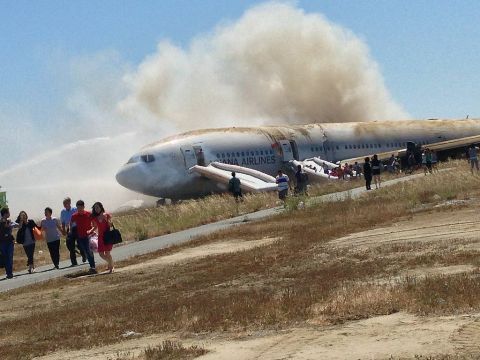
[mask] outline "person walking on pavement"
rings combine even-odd
[[[22,244],[27,258],[28,273],[32,273],[35,272],[34,262],[35,244],[36,244],[34,235],[33,230],[36,227],[38,227],[34,220],[30,219],[25,211],[21,211],[18,216],[16,222],[18,223],[19,227],[16,237],[17,243]]]
[[[51,217],[53,212],[51,208],[47,207],[44,211],[45,217],[46,218],[42,219],[40,228],[44,233],[51,259],[55,269],[59,269],[60,255],[60,234],[63,233],[59,220],[55,217]]]
[[[85,253],[90,266],[89,273],[92,274],[96,274],[95,262],[94,255],[90,248],[88,233],[92,226],[91,213],[85,210],[85,205],[83,200],[78,200],[76,204],[77,212],[73,214],[71,218],[70,227],[72,232],[77,234],[77,241],[78,245]]]
[[[89,230],[89,234],[97,233],[98,239],[98,253],[101,258],[107,262],[108,266],[108,272],[111,273],[114,271],[114,265],[113,260],[111,255],[111,251],[113,247],[113,244],[106,244],[104,241],[105,237],[105,233],[109,230],[112,225],[111,219],[111,215],[108,213],[106,213],[102,203],[96,202],[92,208],[92,215],[91,213],[93,227]]]
[[[70,224],[72,215],[78,210],[74,207],[71,207],[71,199],[67,196],[63,201],[64,208],[61,212],[60,216],[60,220],[62,228],[62,232],[66,234],[66,245],[70,255],[71,265],[72,267],[78,265],[77,261],[76,246],[76,235],[71,231]],[[80,254],[82,258],[82,262],[85,263],[86,261],[86,255],[83,250],[79,248]]]

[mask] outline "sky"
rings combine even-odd
[[[480,77],[478,55],[480,51],[480,2],[467,0],[458,1],[336,0],[264,2],[245,0],[230,1],[224,0],[74,0],[0,0],[0,142],[2,146],[0,161],[0,184],[9,189],[9,197],[23,207],[34,201],[36,208],[54,198],[58,202],[74,180],[86,174],[89,179],[75,192],[81,195],[95,184],[104,184],[91,197],[96,199],[115,185],[114,172],[141,146],[177,131],[196,127],[258,124],[257,113],[268,114],[273,123],[298,117],[297,122],[330,120],[342,115],[348,122],[355,118],[356,111],[381,118],[385,114],[415,119],[480,117]],[[130,195],[117,192],[109,198],[131,199]],[[314,77],[318,72],[325,85],[316,87]],[[43,195],[35,201],[31,200],[33,192]],[[312,50],[308,39],[321,48]],[[350,107],[341,108],[343,101],[349,102]],[[270,4],[287,4],[286,9]],[[298,31],[305,31],[298,43]],[[282,42],[282,35],[294,42]],[[207,119],[195,123],[195,116]],[[331,104],[334,110],[324,109]]]
[[[197,36],[210,32],[219,24],[237,19],[248,9],[259,2],[249,1],[191,0],[137,1],[113,0],[91,1],[86,0],[68,1],[39,0],[34,2],[21,0],[12,1],[0,0],[0,41],[2,48],[0,55],[0,103],[12,111],[51,115],[56,107],[62,106],[64,85],[54,78],[56,63],[66,60],[114,50],[123,61],[134,66],[154,51],[160,39],[168,39],[176,45],[186,47]],[[378,63],[386,85],[392,96],[414,118],[479,116],[479,76],[477,55],[480,51],[480,26],[476,20],[480,14],[480,3],[476,1],[418,1],[334,0],[328,1],[299,1],[293,3],[308,13],[321,13],[330,21],[349,30],[365,41],[374,60]]]

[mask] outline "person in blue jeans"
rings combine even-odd
[[[92,274],[96,274],[95,261],[93,252],[90,250],[88,232],[92,227],[92,222],[91,213],[85,210],[85,206],[84,201],[78,200],[76,204],[77,212],[72,215],[70,223],[70,228],[72,229],[72,233],[76,235],[78,247],[83,250],[85,253],[90,266],[89,273]]]
[[[12,234],[12,230],[17,224],[9,220],[10,213],[8,208],[3,208],[0,212],[0,249],[4,259],[4,263],[6,274],[6,278],[9,279],[13,278],[13,264],[14,242],[14,238]]]

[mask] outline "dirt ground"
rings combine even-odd
[[[142,350],[150,346],[155,346],[165,340],[180,340],[185,346],[200,345],[211,351],[198,359],[206,360],[219,359],[239,360],[267,359],[387,359],[393,356],[397,358],[403,357],[410,358],[416,355],[430,356],[437,354],[453,354],[478,351],[478,340],[480,336],[480,314],[474,315],[422,318],[403,313],[391,315],[351,322],[340,326],[322,327],[313,326],[294,328],[287,331],[244,334],[238,339],[211,338],[207,339],[179,339],[172,335],[159,335],[126,340],[110,346],[66,353],[58,353],[36,359],[47,360],[60,360],[64,359],[79,360],[95,359],[102,360],[113,359],[118,354],[138,355]]]
[[[438,316],[420,317],[401,312],[390,315],[376,317],[328,327],[315,319],[287,330],[244,333],[233,335],[216,334],[202,335],[195,338],[180,338],[175,334],[161,334],[145,337],[140,334],[120,338],[117,344],[67,353],[61,352],[38,358],[44,360],[70,359],[75,360],[98,359],[115,359],[119,353],[136,355],[149,346],[157,346],[164,340],[180,340],[185,346],[200,345],[211,351],[201,359],[227,359],[231,360],[250,359],[376,359],[405,358],[451,354],[480,353],[480,313],[449,316]],[[455,210],[418,213],[387,226],[353,234],[329,242],[328,246],[359,251],[386,246],[415,245],[407,251],[423,252],[422,245],[453,244],[460,249],[480,249],[478,211],[476,206],[465,206]],[[234,251],[240,251],[268,244],[278,239],[269,239],[254,241],[239,241],[211,244],[184,250],[172,255],[161,257],[139,265],[131,265],[117,270],[123,272],[147,269],[154,271],[174,263],[185,262],[200,257]],[[449,266],[435,266],[410,269],[401,275],[420,277],[438,274],[454,274],[473,271],[475,267],[470,264]],[[12,314],[13,309],[3,309],[0,315]],[[76,291],[74,286],[68,291]]]

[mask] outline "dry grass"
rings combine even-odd
[[[276,192],[264,193],[248,194],[244,196],[244,201],[239,203],[235,202],[232,196],[228,194],[211,196],[196,200],[188,200],[177,204],[160,207],[137,210],[114,215],[114,224],[122,233],[125,242],[140,241],[156,236],[162,235],[221,220],[260,210],[282,205],[278,200]],[[346,190],[360,185],[358,181],[337,181],[310,186],[312,195],[317,195]],[[37,241],[35,255],[35,267],[51,264],[49,252],[45,241]],[[14,256],[14,271],[27,270],[25,253],[21,245],[16,244]],[[60,249],[60,260],[69,259],[69,253],[63,238]]]
[[[119,354],[116,358],[111,360],[175,360],[180,359],[184,360],[193,359],[199,356],[206,354],[208,351],[201,347],[195,346],[188,347],[184,347],[182,343],[174,341],[167,341],[162,341],[162,344],[156,347],[152,348],[148,348],[143,351],[141,355],[137,356],[132,355],[128,354]]]
[[[424,257],[404,252],[397,260],[391,261],[399,251],[405,251],[401,247],[381,248],[381,254],[375,249],[358,252],[354,249],[340,250],[328,246],[329,240],[360,230],[391,223],[402,216],[411,216],[411,211],[426,201],[434,203],[456,198],[468,198],[478,196],[480,189],[478,178],[460,170],[440,176],[428,176],[419,180],[386,188],[359,199],[320,204],[300,211],[290,211],[260,222],[232,228],[197,240],[197,244],[229,239],[258,239],[264,237],[276,237],[284,239],[271,245],[248,251],[209,257],[190,262],[188,266],[178,265],[155,269],[75,280],[80,289],[74,297],[60,291],[55,298],[54,291],[60,287],[68,288],[71,280],[63,279],[47,284],[0,295],[0,307],[14,306],[16,297],[38,297],[41,291],[50,301],[47,305],[40,301],[29,306],[28,311],[0,321],[0,351],[6,359],[28,358],[61,349],[73,349],[115,343],[126,330],[150,334],[166,332],[194,333],[256,329],[282,328],[313,319],[328,324],[402,311],[423,315],[434,314],[453,314],[480,310],[480,283],[478,273],[431,277],[425,279],[405,278],[382,284],[373,280],[380,278],[394,278],[400,270],[435,264],[478,263],[478,251],[462,253],[443,243],[440,254]]]

